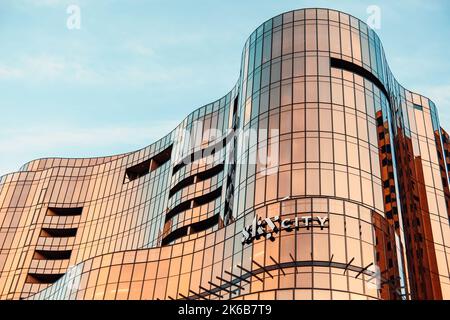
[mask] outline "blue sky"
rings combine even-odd
[[[392,69],[398,80],[406,87],[429,97],[436,102],[440,111],[442,126],[450,128],[450,21],[450,2],[446,0],[382,0],[361,1],[345,0],[324,1],[316,0],[190,0],[0,0],[0,175],[17,170],[24,162],[43,157],[86,157],[110,155],[134,150],[150,144],[170,131],[191,111],[224,95],[235,83],[238,77],[241,53],[245,40],[255,28],[267,19],[285,11],[305,7],[327,7],[342,10],[366,21],[368,15],[366,10],[369,5],[378,5],[381,9],[381,29],[377,31],[381,38]],[[72,3],[81,8],[81,30],[69,30],[66,26],[67,8]]]

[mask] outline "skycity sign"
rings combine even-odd
[[[327,217],[319,217],[321,216],[313,217],[309,216],[301,217],[296,217],[293,219],[285,219],[281,220],[279,216],[262,219],[256,214],[251,225],[244,228],[242,232],[242,244],[248,244],[262,237],[272,240],[274,239],[274,235],[283,230],[290,231],[302,228],[320,227],[322,231],[327,226],[329,221]]]

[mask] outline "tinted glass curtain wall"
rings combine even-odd
[[[267,21],[256,29],[245,43],[239,79],[233,89],[222,98],[191,113],[174,131],[155,143],[141,150],[111,157],[84,159],[41,159],[29,162],[18,172],[2,176],[0,182],[0,299],[376,299],[450,299],[449,158],[449,136],[440,126],[436,106],[427,98],[403,88],[392,75],[379,38],[365,23],[344,13],[325,9],[305,9],[285,13]],[[234,132],[253,129],[256,135],[241,140]],[[180,143],[187,134],[196,144]],[[252,161],[256,158],[272,161]]]

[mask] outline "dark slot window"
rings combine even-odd
[[[152,158],[152,160],[151,171],[155,170],[167,162],[170,161],[171,157],[172,150],[172,146],[170,146],[170,147],[166,149]]]
[[[190,209],[191,204],[191,200],[186,201],[178,205],[171,210],[166,214],[166,221],[170,220],[172,217],[183,211]]]
[[[220,215],[216,214],[214,216],[202,221],[193,224],[188,226],[185,226],[174,231],[169,234],[164,238],[162,240],[161,245],[167,245],[176,240],[185,236],[189,234],[197,233],[211,228],[219,223]]]
[[[203,172],[197,174],[184,179],[178,183],[171,189],[169,193],[169,197],[172,197],[175,193],[184,188],[194,183],[195,181],[194,177],[198,177],[196,182],[202,181],[210,178],[218,174],[222,171],[223,171],[224,165],[220,164],[216,166]]]
[[[197,174],[197,181],[202,181],[210,178],[218,174],[223,170],[224,166],[225,165],[221,164],[214,167],[203,172]]]
[[[414,103],[413,107],[418,110],[423,111],[423,107],[419,105],[415,104]]]
[[[55,282],[61,278],[65,274],[38,274],[34,273],[32,274],[28,274],[26,281],[26,283],[46,284],[51,284]]]
[[[70,237],[75,237],[77,232],[77,228],[56,229],[54,228],[43,228],[41,231],[40,236],[43,237],[57,237],[61,238]]]
[[[151,172],[157,169],[171,159],[172,145],[163,151],[151,158],[138,164],[133,166],[126,169],[125,179],[125,183],[131,181],[135,180],[150,173]]]
[[[360,66],[350,62],[343,60],[335,58],[330,58],[330,66],[336,68],[345,70],[356,74],[370,81],[380,89],[385,95],[387,97],[389,96],[387,91],[385,87],[379,79],[369,71]]]
[[[173,175],[186,165],[183,160],[182,162],[177,164],[177,165],[174,166],[172,174]]]
[[[219,214],[216,214],[216,215],[205,220],[201,221],[198,222],[191,225],[191,234],[193,233],[197,233],[208,229],[218,224],[219,220]]]
[[[78,216],[82,214],[83,207],[71,208],[63,208],[49,207],[47,213],[47,215],[54,216]]]
[[[191,208],[191,203],[193,200],[193,206],[199,206],[210,202],[221,196],[222,188],[222,187],[219,188],[209,193],[181,203],[168,212],[167,211],[165,220],[166,222],[172,218],[179,213],[187,210]]]
[[[126,176],[128,179],[128,181],[132,181],[146,175],[150,172],[150,168],[151,160],[147,160],[134,166],[126,169]]]
[[[169,197],[172,197],[175,193],[184,188],[194,183],[195,177],[196,176],[191,176],[181,181],[172,188],[169,193]]]
[[[211,202],[217,198],[221,196],[222,189],[221,187],[209,193],[198,197],[194,199],[194,207],[197,206],[198,206]]]
[[[34,254],[33,259],[38,260],[65,260],[70,259],[71,254],[71,250],[58,251],[50,250],[36,250]]]
[[[164,245],[166,245],[178,239],[187,235],[188,233],[189,226],[185,226],[174,231],[168,235],[163,239],[162,240],[161,244]]]

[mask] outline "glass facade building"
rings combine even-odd
[[[233,89],[222,98],[191,113],[173,132],[143,150],[110,157],[83,159],[40,159],[28,163],[18,172],[2,176],[0,182],[0,299],[314,299],[450,299],[450,193],[449,189],[450,137],[440,126],[436,106],[427,98],[403,88],[391,73],[380,39],[365,23],[345,13],[324,9],[302,9],[281,14],[265,22],[254,31],[245,43],[239,79]]]

